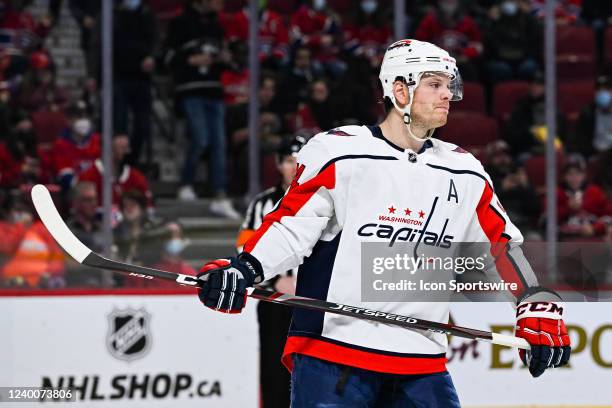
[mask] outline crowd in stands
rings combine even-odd
[[[386,47],[393,39],[393,0],[268,0],[259,2],[259,78],[251,78],[248,67],[248,36],[250,20],[247,0],[118,0],[114,6],[114,136],[112,142],[114,256],[126,261],[150,265],[160,263],[177,271],[192,271],[179,257],[187,242],[178,224],[157,219],[147,171],[151,162],[153,89],[165,85],[178,118],[186,123],[186,147],[181,161],[178,200],[195,200],[203,189],[194,187],[199,164],[208,164],[206,184],[211,194],[210,213],[235,220],[241,216],[227,197],[246,194],[248,175],[248,82],[257,80],[260,119],[261,179],[265,187],[278,183],[274,153],[282,141],[299,134],[307,138],[323,130],[347,124],[374,124],[384,113],[377,73]],[[529,240],[542,240],[545,223],[545,142],[554,136],[558,161],[558,220],[561,240],[612,242],[612,2],[592,0],[559,0],[554,14],[557,26],[557,134],[548,135],[545,117],[545,84],[543,57],[543,0],[406,0],[405,37],[432,42],[449,51],[457,59],[464,82],[464,100],[452,104],[448,124],[433,136],[461,145],[479,158],[491,176],[500,200]],[[100,114],[101,55],[100,0],[67,0],[65,5],[78,24],[86,68],[81,89],[64,89],[58,84],[55,65],[44,39],[62,23],[61,0],[49,0],[49,15],[36,21],[28,10],[28,0],[0,0],[0,231],[6,237],[0,244],[0,286],[59,287],[67,285],[99,285],[103,275],[75,273],[34,213],[27,191],[37,182],[50,186],[57,204],[80,239],[93,249],[102,250],[101,200],[104,169],[101,159]],[[142,241],[153,242],[152,250],[142,251]],[[128,280],[116,281],[117,285],[142,285]]]

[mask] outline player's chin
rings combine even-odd
[[[447,123],[448,117],[448,111],[437,111],[433,116],[432,121],[435,128],[441,127],[445,125]]]

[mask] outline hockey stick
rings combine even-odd
[[[279,293],[257,288],[248,288],[247,295],[255,299],[328,313],[338,314],[410,329],[416,329],[445,334],[466,338],[488,341],[495,344],[526,349],[531,348],[526,340],[517,337],[425,320],[394,314],[298,296]],[[49,192],[43,185],[35,185],[31,192],[33,203],[43,223],[52,236],[67,253],[78,262],[85,265],[124,273],[128,275],[151,280],[158,279],[174,281],[184,286],[200,287],[203,282],[195,277],[151,268],[128,264],[108,259],[92,251],[80,241],[69,229],[62,219],[53,202]]]

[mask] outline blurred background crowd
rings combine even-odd
[[[323,130],[347,124],[375,124],[384,113],[377,73],[386,47],[393,39],[393,3],[388,0],[260,0],[259,48],[260,76],[252,79],[247,65],[249,17],[246,0],[117,0],[114,4],[114,135],[112,139],[114,258],[189,274],[204,261],[232,253],[245,205],[248,175],[248,81],[257,81],[260,115],[259,132],[262,187],[273,187],[280,182],[277,149],[296,135],[307,138]],[[458,144],[478,157],[490,174],[502,204],[529,241],[542,240],[545,223],[545,170],[544,147],[547,137],[554,137],[558,159],[558,220],[561,241],[612,242],[612,2],[592,0],[559,0],[556,9],[558,125],[556,135],[549,135],[545,123],[545,91],[543,69],[543,0],[406,0],[404,21],[407,37],[432,42],[449,51],[457,59],[464,82],[464,101],[453,103],[448,124],[433,136]],[[70,286],[142,286],[148,284],[115,277],[105,283],[103,273],[88,272],[67,260],[34,214],[28,195],[32,184],[46,183],[74,233],[93,250],[102,251],[101,224],[101,183],[104,173],[101,157],[101,53],[100,0],[0,0],[0,233],[6,238],[0,241],[0,287],[55,288]]]

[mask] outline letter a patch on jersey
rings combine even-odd
[[[451,198],[454,198],[455,201],[458,205],[458,195],[455,184],[453,180],[454,179],[450,179],[449,192],[448,191],[447,201],[451,202]]]

